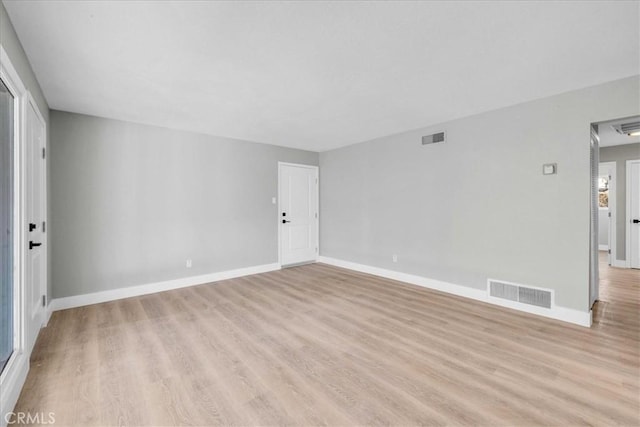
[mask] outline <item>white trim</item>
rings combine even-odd
[[[486,299],[486,291],[483,289],[479,289],[462,286],[409,274],[342,260],[323,256],[319,256],[318,262],[378,276],[390,279],[404,282],[468,298],[479,300]]]
[[[612,267],[621,268],[628,268],[627,265],[627,261],[625,260],[612,260],[612,264],[611,265]]]
[[[390,279],[404,282],[439,291],[517,310],[579,325],[581,326],[590,327],[592,322],[592,315],[591,311],[585,312],[573,309],[552,305],[552,309],[546,309],[534,306],[522,305],[513,306],[510,301],[498,300],[489,297],[486,289],[480,289],[468,287],[414,275],[346,261],[323,256],[319,256],[318,262],[378,276]]]
[[[314,259],[304,262],[317,262],[320,252],[319,229],[320,214],[319,197],[319,184],[320,180],[319,175],[319,166],[278,161],[278,174],[277,197],[277,209],[278,211],[276,216],[278,229],[277,237],[278,239],[278,265],[282,268],[282,255],[281,232],[282,226],[280,213],[282,212],[280,192],[281,188],[280,186],[281,180],[281,166],[288,166],[306,168],[315,170],[316,182],[316,205],[317,215],[315,219],[316,225],[316,242],[317,248]]]
[[[14,410],[29,371],[29,357],[21,357],[16,359],[8,375],[4,378],[2,388],[0,408],[0,426],[4,427],[7,425],[6,418],[6,414]]]
[[[631,160],[626,160],[626,214],[625,218],[626,254],[626,260],[625,264],[626,268],[631,268],[631,226],[630,226],[632,218],[631,217],[631,172],[630,168],[631,164],[636,163],[640,163],[640,159],[635,159]]]
[[[589,241],[589,280],[588,285],[589,307],[592,307],[599,297],[599,256],[598,252],[599,234],[599,218],[600,212],[598,208],[599,191],[597,187],[598,178],[600,174],[599,165],[599,138],[593,122],[590,127],[591,132],[590,145],[590,185],[591,189],[590,194],[590,218]],[[596,208],[594,213],[594,203]],[[593,170],[597,167],[597,170]]]
[[[608,232],[609,242],[606,249],[598,249],[601,250],[611,250],[608,256],[609,264],[613,266],[613,261],[617,259],[617,196],[617,164],[614,160],[609,162],[599,162],[599,175],[602,175],[603,170],[607,170],[610,177],[609,182],[609,196],[608,209],[610,214],[609,221],[609,228]]]
[[[24,222],[25,205],[24,184],[25,172],[23,151],[24,147],[25,121],[25,99],[26,89],[19,75],[2,45],[0,43],[0,77],[14,97],[14,201],[13,224],[14,231],[13,270],[14,289],[13,294],[14,335],[13,352],[0,376],[0,426],[5,425],[5,414],[13,409],[23,385],[29,368],[29,355],[25,350],[25,331],[26,311],[24,273]]]
[[[53,312],[53,306],[50,301],[47,305],[45,313],[45,316],[43,326],[44,327],[48,326],[51,316]]]
[[[279,264],[273,263],[225,271],[159,282],[104,291],[92,293],[52,299],[50,305],[50,312],[89,305],[112,301],[127,298],[177,289],[214,282],[273,271],[281,269]]]
[[[609,250],[609,246],[605,244],[605,245],[600,244],[599,247],[599,251],[607,251]]]

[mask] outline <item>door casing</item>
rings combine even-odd
[[[26,378],[29,368],[29,360],[31,349],[28,343],[27,332],[30,328],[28,312],[26,291],[27,287],[25,270],[26,266],[26,252],[28,248],[26,237],[26,227],[28,223],[26,204],[26,182],[27,178],[25,152],[27,107],[31,105],[44,126],[43,134],[45,148],[47,144],[47,135],[46,122],[31,95],[22,81],[4,47],[0,43],[0,77],[14,97],[14,192],[13,229],[14,233],[13,260],[13,281],[14,337],[13,352],[0,376],[0,410],[1,424],[7,412],[13,409]],[[43,171],[44,182],[43,186],[44,210],[44,216],[46,221],[47,206],[46,201],[47,174],[45,163]],[[45,259],[43,273],[43,292],[47,300],[47,264]]]
[[[640,266],[632,266],[631,253],[631,240],[632,232],[634,227],[640,227],[640,225],[631,224],[633,219],[631,214],[632,198],[633,197],[631,188],[632,186],[632,169],[633,165],[639,165],[635,167],[640,167],[640,159],[626,160],[626,268],[640,268]],[[635,197],[640,197],[640,194],[635,194]]]

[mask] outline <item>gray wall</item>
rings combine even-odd
[[[0,42],[8,55],[12,64],[16,70],[25,86],[30,92],[44,118],[47,125],[47,142],[49,139],[49,107],[24,50],[17,36],[3,4],[0,1]],[[51,247],[47,247],[49,267],[48,272],[48,294],[50,298],[52,294],[51,257]],[[50,190],[48,197],[48,216],[50,216]],[[48,179],[50,175],[49,163],[47,159],[48,173]],[[50,178],[48,182],[48,189],[50,189]]]
[[[13,65],[20,76],[24,84],[31,93],[45,119],[48,118],[49,109],[48,104],[44,96],[27,57],[17,36],[3,4],[0,1],[0,42],[7,53]]]
[[[322,153],[320,157],[321,183],[321,255],[445,281],[474,288],[486,288],[487,277],[555,289],[557,305],[587,312],[589,304],[589,222],[590,178],[589,157],[590,123],[638,114],[640,107],[640,78],[634,77],[544,99]],[[442,130],[447,130],[447,143],[422,147],[420,136]],[[542,163],[558,162],[558,175],[542,176]],[[398,263],[392,263],[392,254],[398,254]]]
[[[600,162],[616,162],[616,260],[626,260],[626,227],[627,222],[626,213],[626,160],[640,159],[640,143],[609,147],[604,147],[600,149]]]
[[[277,206],[270,201],[277,193],[277,162],[281,161],[318,165],[317,153],[166,129],[57,111],[51,111],[52,226],[54,297],[63,297],[277,262]],[[186,259],[193,259],[193,268],[187,269],[185,265]]]

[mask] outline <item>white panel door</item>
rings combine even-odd
[[[45,220],[46,216],[45,169],[44,151],[45,143],[45,124],[30,102],[27,102],[26,113],[25,145],[26,151],[26,201],[26,256],[25,260],[26,308],[26,348],[29,352],[34,344],[45,317],[46,267],[46,249]]]
[[[280,264],[284,266],[289,265],[315,261],[317,257],[318,245],[318,168],[313,166],[279,163],[279,198],[280,256]]]
[[[630,258],[630,267],[640,269],[640,160],[627,161],[628,187],[627,193],[628,201],[629,223],[630,231],[628,235],[629,242],[628,246],[628,255]]]

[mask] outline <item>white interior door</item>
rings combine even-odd
[[[629,227],[627,250],[627,255],[630,260],[630,267],[640,269],[640,160],[627,161],[627,171],[628,181],[627,196]]]
[[[279,163],[279,206],[280,264],[284,266],[289,265],[315,261],[318,253],[318,168],[313,166]]]
[[[26,248],[25,264],[26,306],[26,347],[29,352],[34,344],[45,317],[46,285],[46,222],[46,194],[45,151],[45,128],[44,121],[31,102],[27,102],[25,122],[25,141],[26,185],[25,204],[27,227],[25,240]]]

